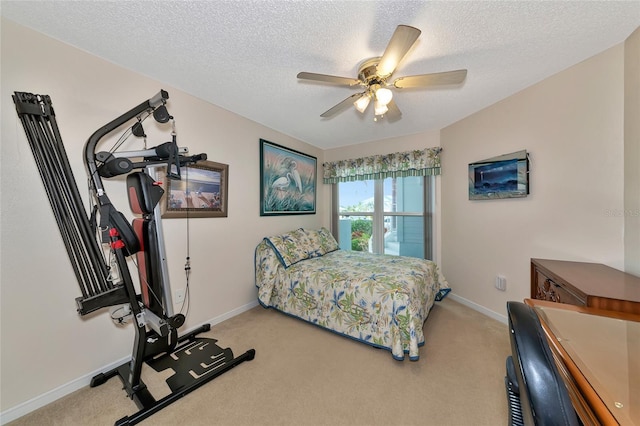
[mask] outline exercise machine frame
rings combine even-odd
[[[215,345],[216,340],[196,336],[211,329],[210,323],[180,337],[177,330],[186,322],[183,314],[174,314],[165,253],[159,204],[164,192],[156,178],[158,168],[165,167],[167,176],[180,180],[180,167],[206,159],[206,154],[187,156],[188,150],[178,147],[174,128],[171,141],[149,149],[125,152],[96,152],[97,146],[104,137],[131,121],[135,121],[128,132],[138,137],[145,137],[142,122],[151,115],[161,124],[174,119],[166,110],[167,92],[163,90],[96,130],[89,138],[84,147],[84,156],[91,192],[95,203],[89,216],[85,211],[59,131],[50,96],[16,91],[13,98],[17,113],[22,123],[82,295],[76,299],[78,314],[83,315],[108,307],[119,305],[127,306],[133,320],[135,335],[131,360],[92,378],[90,386],[95,388],[116,375],[121,379],[126,393],[136,404],[140,411],[115,421],[115,425],[134,425],[239,364],[254,359],[255,350],[251,349],[235,358],[230,348],[223,349]],[[102,179],[126,175],[130,206],[134,214],[142,215],[132,226],[122,213],[114,207],[105,190]],[[157,371],[171,368],[175,373],[166,380],[172,392],[157,401],[141,379],[144,362]],[[136,290],[127,259],[135,255],[138,261],[140,295]],[[106,245],[115,259],[115,265],[106,262],[103,249]]]

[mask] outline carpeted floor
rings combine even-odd
[[[142,425],[472,425],[502,425],[507,423],[508,412],[503,382],[505,359],[510,352],[508,327],[448,298],[434,306],[424,327],[426,342],[421,349],[419,361],[395,361],[388,351],[373,348],[284,315],[273,310],[257,307],[217,325],[201,337],[214,337],[222,348],[230,347],[237,356],[252,347],[256,350],[256,359],[241,364],[142,422]],[[13,422],[11,426],[34,425],[113,425],[116,420],[136,412],[135,404],[125,396],[120,379],[114,378],[97,388],[84,388]],[[146,367],[142,376],[155,397],[161,397],[168,391],[162,376]]]

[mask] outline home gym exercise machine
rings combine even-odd
[[[215,339],[195,337],[211,329],[208,323],[182,337],[176,331],[186,322],[183,313],[174,314],[161,222],[160,203],[164,193],[161,183],[156,181],[159,169],[163,167],[169,179],[181,179],[181,167],[206,159],[206,154],[188,156],[188,150],[178,147],[174,125],[171,141],[147,149],[143,121],[151,115],[160,124],[174,122],[166,107],[168,92],[162,91],[96,130],[85,144],[84,155],[93,207],[89,215],[85,209],[59,132],[50,96],[15,91],[13,100],[24,129],[82,295],[76,299],[78,314],[85,315],[103,308],[121,306],[121,319],[131,318],[135,328],[135,336],[131,360],[111,370],[92,377],[91,388],[100,385],[115,376],[119,376],[129,397],[137,404],[139,412],[116,421],[115,425],[134,425],[242,362],[252,360],[256,354],[254,348],[235,358],[231,349],[218,347]],[[131,211],[138,216],[131,224],[111,202],[104,188],[102,179],[125,175]],[[141,379],[143,362],[158,372],[171,368],[175,373],[165,381],[172,393],[156,400]],[[96,152],[97,146],[103,137],[118,129],[126,129],[111,150]],[[145,139],[145,148],[138,151],[117,151],[130,135]],[[129,268],[130,263],[137,265],[140,290],[138,294]],[[188,256],[184,269],[188,275],[191,266]]]

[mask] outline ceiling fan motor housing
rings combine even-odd
[[[369,59],[362,62],[359,68],[358,75],[359,80],[363,82],[366,86],[370,86],[373,84],[379,84],[384,85],[386,76],[379,76],[377,73],[377,66],[381,58],[382,57],[377,57]]]

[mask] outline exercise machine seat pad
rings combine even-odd
[[[118,211],[113,208],[110,208],[109,213],[109,219],[111,226],[117,230],[126,250],[125,255],[132,255],[136,253],[140,250],[140,243],[132,226],[122,212]]]
[[[137,172],[127,175],[127,185],[129,202],[131,210],[136,214],[147,215],[152,213],[164,194],[162,187],[147,174],[143,172]]]

